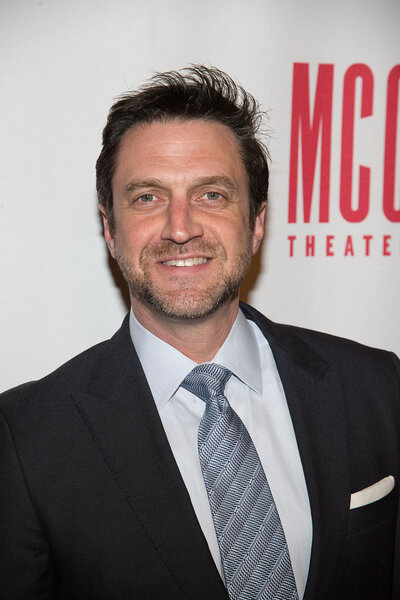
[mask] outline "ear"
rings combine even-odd
[[[106,215],[105,208],[101,205],[99,205],[99,210],[102,216],[104,231],[104,237],[111,256],[115,259],[116,256],[115,251],[115,241],[109,221]]]
[[[254,255],[258,250],[262,240],[264,236],[264,228],[266,209],[266,203],[264,202],[261,206],[256,216],[255,221],[254,228],[252,234],[252,254]]]

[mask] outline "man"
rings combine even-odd
[[[6,393],[1,397],[0,592],[1,599],[194,599],[340,599],[387,600],[399,597],[399,562],[396,520],[399,502],[400,364],[393,355],[315,332],[274,324],[248,305],[239,305],[239,285],[262,240],[269,174],[264,150],[256,137],[259,112],[255,100],[219,70],[197,67],[156,76],[143,88],[120,99],[111,109],[97,166],[97,186],[106,242],[129,286],[133,310],[113,338],[81,354],[49,376]]]

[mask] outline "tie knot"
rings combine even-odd
[[[232,374],[231,371],[215,363],[197,365],[186,377],[182,382],[181,386],[193,393],[206,402],[217,396],[223,395],[226,383]]]

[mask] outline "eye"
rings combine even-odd
[[[150,192],[146,192],[135,197],[132,201],[132,207],[138,210],[144,210],[154,208],[159,206],[163,204],[163,199],[157,195]]]
[[[220,193],[212,191],[211,192],[207,192],[206,196],[208,200],[217,200],[222,197]]]
[[[214,191],[209,191],[205,193],[200,197],[201,201],[205,202],[210,205],[217,205],[224,204],[226,201],[226,197],[221,194],[220,192]]]
[[[147,204],[148,203],[154,202],[157,198],[154,194],[149,193],[145,193],[138,197],[135,201],[138,202]]]

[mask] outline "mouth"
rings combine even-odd
[[[189,267],[197,265],[205,264],[210,259],[203,257],[191,257],[189,258],[184,258],[168,260],[162,262],[163,265],[170,267]]]

